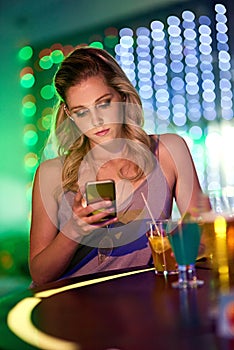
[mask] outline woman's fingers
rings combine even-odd
[[[82,198],[79,194],[75,198],[73,206],[73,219],[76,223],[78,230],[82,231],[84,235],[88,234],[92,231],[97,228],[103,227],[119,220],[115,217],[110,216],[115,210],[112,201],[108,200],[96,202],[91,204],[93,205],[88,205],[84,207],[82,204]]]

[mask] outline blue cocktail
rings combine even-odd
[[[198,254],[201,236],[201,232],[200,225],[196,222],[190,221],[192,222],[169,222],[168,227],[168,237],[178,265],[179,273],[179,280],[171,285],[176,288],[180,288],[195,287],[203,285],[203,281],[197,279],[195,269],[195,262]]]

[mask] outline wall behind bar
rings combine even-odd
[[[96,33],[98,28],[104,28],[119,23],[119,29],[132,23],[136,26],[140,18],[145,18],[144,25],[149,23],[148,19],[150,13],[159,18],[164,13],[176,8],[181,12],[195,2],[188,1],[166,0],[151,0],[141,1],[121,0],[117,2],[105,0],[98,1],[72,0],[67,1],[51,0],[36,2],[24,0],[19,2],[13,0],[8,2],[0,1],[1,60],[0,69],[1,78],[0,101],[0,145],[1,149],[0,166],[0,234],[10,230],[28,232],[28,222],[29,203],[26,190],[33,174],[26,171],[24,158],[28,151],[28,147],[23,141],[23,131],[25,127],[25,121],[22,114],[22,102],[25,92],[21,89],[19,76],[24,64],[18,55],[20,49],[25,45],[29,45],[35,48],[42,48],[60,40],[67,40],[67,45],[70,37],[74,43],[75,36],[79,44],[79,38],[88,33]],[[218,1],[228,7],[229,17],[233,16],[233,2],[230,0]],[[233,52],[233,36],[230,34],[229,43],[231,52]],[[229,32],[233,33],[233,21],[229,21]],[[218,2],[212,0],[208,4],[212,7]],[[203,7],[203,1],[196,1],[201,4],[201,10]]]
[[[117,1],[102,0],[98,1],[76,0],[50,0],[34,1],[24,0],[20,1],[14,0],[7,1],[0,0],[0,7],[1,58],[0,69],[0,170],[0,234],[9,231],[28,231],[28,201],[25,194],[28,181],[28,174],[24,165],[24,157],[28,149],[22,141],[25,122],[22,117],[22,98],[24,94],[19,84],[19,75],[22,68],[22,62],[19,58],[18,53],[21,47],[28,44],[35,46],[41,45],[45,42],[57,40],[57,38],[82,32],[94,30],[99,26],[109,25],[113,22],[124,19],[127,23],[128,19],[153,9],[158,9],[176,3],[183,3],[187,0],[149,0],[141,1],[123,0]]]

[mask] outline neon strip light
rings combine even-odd
[[[33,297],[29,297],[20,301],[8,314],[7,323],[12,332],[21,339],[25,342],[40,349],[53,350],[79,350],[80,346],[78,344],[57,338],[46,334],[41,331],[34,326],[31,320],[32,311],[41,301],[41,299]]]
[[[7,323],[10,330],[17,336],[25,342],[41,349],[50,350],[79,350],[80,348],[79,344],[60,339],[46,334],[41,331],[34,326],[31,319],[31,316],[34,309],[42,300],[42,298],[46,298],[56,294],[70,290],[87,286],[115,279],[145,272],[155,270],[155,268],[148,268],[139,270],[98,278],[91,280],[80,282],[67,286],[54,289],[46,291],[35,293],[35,297],[28,297],[22,300],[18,303],[9,311],[7,319]]]
[[[128,276],[144,272],[152,270],[155,270],[154,266],[153,268],[149,268],[140,270],[123,273],[118,274],[110,276],[102,277],[91,280],[80,282],[70,285],[67,286],[54,289],[48,290],[41,292],[35,294],[35,297],[44,298],[52,296],[52,295],[60,293],[65,291],[82,287],[90,285],[107,281],[115,279],[122,277]]]

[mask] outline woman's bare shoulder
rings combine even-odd
[[[42,162],[40,164],[38,167],[38,170],[41,170],[46,171],[44,170],[53,171],[61,171],[61,170],[63,166],[63,162],[61,158],[60,157],[56,157],[58,158],[49,159]]]
[[[189,146],[189,145],[185,139],[181,136],[177,134],[169,133],[165,134],[160,135],[160,142],[159,149],[160,147],[159,153],[164,154],[162,155],[168,154],[172,157],[177,164],[181,164],[181,162],[183,162],[187,164],[191,161],[192,158],[191,153]]]
[[[154,140],[159,142],[159,147],[162,148],[172,149],[172,148],[176,151],[177,149],[180,150],[184,148],[187,148],[187,145],[183,137],[175,133],[164,133],[166,134],[155,135],[151,135],[151,136]]]
[[[167,133],[159,135],[160,141],[163,141],[161,142],[171,144],[176,143],[183,143],[185,142],[183,138],[179,135],[175,133]]]
[[[41,162],[36,171],[35,175],[35,179],[40,178],[40,180],[44,179],[47,182],[51,183],[60,181],[61,177],[63,164],[61,158],[56,158],[47,160]]]

